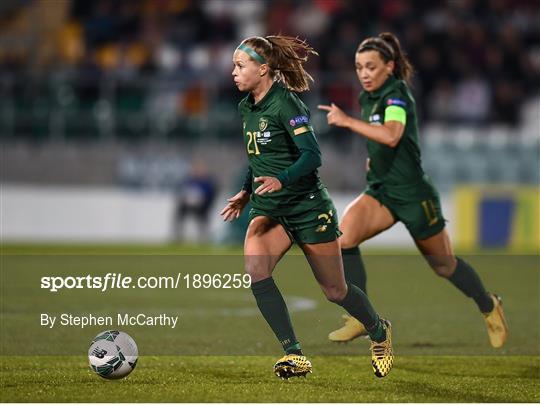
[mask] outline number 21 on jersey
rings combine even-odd
[[[258,132],[253,132],[249,131],[245,133],[248,138],[249,138],[247,144],[247,150],[248,154],[252,154],[259,155],[260,153],[257,142],[257,136]]]

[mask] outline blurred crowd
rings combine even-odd
[[[0,67],[2,73],[29,70],[44,72],[67,70],[92,78],[110,75],[121,77],[174,76],[200,80],[206,77],[221,80],[229,86],[232,52],[242,38],[254,35],[287,34],[305,38],[321,55],[311,60],[308,68],[315,78],[325,84],[325,96],[350,111],[355,108],[350,83],[354,76],[354,52],[363,38],[388,30],[397,34],[415,67],[414,90],[423,118],[450,123],[484,124],[489,122],[518,123],[521,103],[538,92],[540,64],[540,2],[536,0],[451,0],[444,1],[412,0],[277,0],[273,1],[257,0],[74,0],[68,3],[67,15],[56,37],[56,51],[39,63],[23,52],[0,52]]]

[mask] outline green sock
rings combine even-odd
[[[386,339],[386,334],[381,321],[377,313],[372,306],[367,296],[360,289],[360,288],[347,281],[348,291],[343,301],[339,304],[350,314],[364,325],[369,334],[371,339],[380,342]]]
[[[256,300],[258,306],[262,314],[267,322],[282,345],[287,354],[295,353],[296,354],[302,354],[300,345],[296,338],[285,302],[272,277],[252,283],[251,288]]]
[[[292,354],[303,355],[303,353],[302,351],[299,343],[297,343],[293,345],[285,348],[284,346],[284,349],[286,354]]]
[[[379,343],[384,341],[386,338],[386,331],[384,327],[383,328],[383,323],[380,319],[376,326],[372,330],[368,330],[369,335],[371,339],[372,340]]]
[[[366,281],[367,277],[360,251],[359,247],[352,247],[354,248],[341,249],[343,261],[345,278],[347,281],[355,285],[361,289],[367,295],[366,285]]]
[[[484,313],[491,312],[494,306],[492,299],[488,292],[486,291],[480,278],[474,269],[467,263],[457,256],[457,265],[455,271],[448,280],[467,296],[473,299],[479,307],[480,311]]]

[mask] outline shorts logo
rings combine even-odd
[[[268,126],[268,119],[263,117],[262,116],[259,120],[259,129],[260,131],[264,131]]]
[[[400,99],[388,99],[387,101],[387,105],[395,105],[399,106],[404,107],[406,106],[406,102]]]
[[[319,214],[317,217],[318,220],[322,220],[326,223],[324,224],[320,224],[315,230],[315,232],[320,233],[325,232],[328,228],[328,224],[332,224],[333,210],[331,210],[327,212],[329,213],[328,214],[324,213]]]
[[[309,122],[309,118],[307,116],[303,115],[302,116],[298,116],[290,119],[289,124],[293,127],[297,125],[303,124],[307,124]]]

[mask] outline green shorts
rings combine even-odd
[[[421,240],[426,239],[437,234],[444,229],[446,221],[443,216],[439,197],[435,190],[433,194],[425,198],[398,198],[390,196],[384,186],[376,189],[368,187],[364,192],[377,200],[390,211],[396,221],[400,221],[405,225],[412,237],[416,240]],[[409,190],[410,195],[415,195],[414,190]]]
[[[307,195],[301,199],[287,210],[280,210],[280,212],[267,211],[263,208],[257,207],[252,208],[249,213],[249,224],[255,218],[259,216],[269,217],[282,225],[293,242],[300,244],[313,244],[329,242],[336,240],[341,234],[338,227],[338,218],[336,210],[332,201],[330,198],[326,189],[323,189]]]

